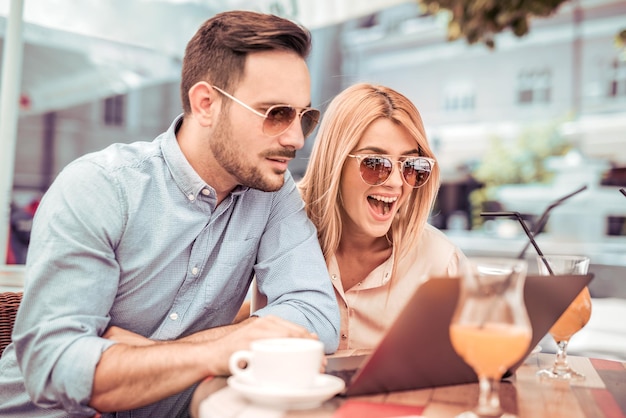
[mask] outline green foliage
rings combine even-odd
[[[540,126],[526,128],[514,141],[508,141],[500,137],[494,136],[489,139],[489,147],[482,160],[473,173],[475,179],[489,187],[507,184],[519,184],[546,181],[548,175],[543,166],[544,159],[550,156],[565,154],[569,148],[569,144],[565,143],[555,126]]]
[[[626,29],[622,29],[615,37],[615,44],[616,48],[620,51],[619,56],[621,60],[626,61]]]
[[[615,40],[616,47],[622,49],[626,48],[626,29],[622,30],[616,35]]]
[[[480,215],[485,203],[494,199],[494,190],[499,186],[509,184],[517,184],[540,183],[549,181],[552,174],[544,169],[544,160],[551,156],[565,155],[572,147],[560,134],[558,130],[558,123],[551,125],[527,127],[516,139],[509,140],[496,136],[490,137],[488,150],[472,172],[473,177],[484,186],[470,193],[470,202],[472,209],[472,225],[479,226],[483,223]]]
[[[443,9],[449,11],[451,16],[448,25],[448,40],[454,40],[464,37],[470,45],[481,41],[491,49],[495,46],[494,36],[506,29],[510,29],[516,36],[521,37],[529,32],[529,20],[534,17],[547,17],[555,13],[559,6],[569,0],[416,0],[429,13],[434,14],[439,12]]]

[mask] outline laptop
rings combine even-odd
[[[326,373],[343,378],[347,383],[342,395],[351,396],[477,382],[476,374],[453,349],[449,337],[449,327],[456,305],[459,293],[459,277],[430,279],[418,288],[377,346],[367,355],[327,357]],[[525,355],[504,376],[514,373],[578,294],[593,278],[593,274],[586,275],[558,276],[527,275],[525,284],[524,297],[533,332],[531,342]]]

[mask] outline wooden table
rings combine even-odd
[[[540,380],[536,375],[537,370],[550,366],[554,359],[554,354],[541,353],[531,355],[513,376],[501,384],[500,392],[501,402],[505,411],[516,414],[521,418],[626,418],[626,362],[568,356],[570,364],[586,376],[585,380],[571,383]],[[300,411],[288,411],[272,410],[251,404],[227,386],[225,378],[216,378],[201,384],[195,393],[191,409],[192,416],[196,418],[242,418],[254,416],[268,418],[333,418],[354,416],[359,410],[358,418],[390,416],[423,416],[431,418],[447,418],[474,407],[478,396],[478,385],[474,383],[350,398],[335,397],[316,409]],[[398,405],[414,406],[403,411]]]

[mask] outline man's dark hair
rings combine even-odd
[[[231,91],[242,78],[247,54],[253,52],[273,50],[293,51],[305,60],[311,50],[311,35],[307,29],[286,19],[273,15],[247,11],[230,11],[218,14],[206,21],[187,44],[182,67],[181,94],[183,109],[186,115],[191,112],[188,94],[190,88],[199,81],[205,80],[227,91]]]

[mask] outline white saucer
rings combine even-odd
[[[267,406],[278,407],[285,409],[307,409],[317,407],[343,390],[345,386],[344,381],[337,377],[326,374],[321,374],[316,377],[313,388],[303,389],[278,389],[260,386],[249,383],[236,376],[232,376],[227,379],[228,385],[234,390],[242,395],[250,401]]]

